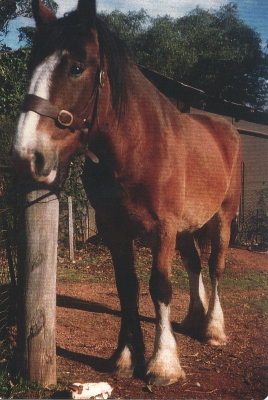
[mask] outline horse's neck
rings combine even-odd
[[[146,79],[140,71],[137,66],[133,65],[129,70],[129,75],[127,81],[128,96],[126,105],[121,116],[117,117],[113,109],[110,101],[107,100],[111,98],[111,91],[109,87],[106,87],[106,92],[103,92],[101,105],[102,115],[100,115],[99,122],[101,141],[100,147],[105,151],[113,155],[116,160],[120,160],[121,165],[127,165],[129,162],[128,157],[130,157],[135,148],[139,146],[141,152],[147,153],[149,147],[156,146],[157,140],[161,138],[166,129],[167,119],[174,119],[178,117],[178,112],[176,109],[164,95],[159,92],[157,88]]]

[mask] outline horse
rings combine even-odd
[[[124,43],[111,31],[97,14],[95,0],[79,0],[76,10],[58,19],[41,1],[33,0],[32,5],[37,29],[30,64],[30,83],[23,103],[13,146],[13,163],[21,179],[50,187],[60,186],[64,180],[74,157],[85,154],[82,180],[88,199],[95,210],[98,232],[110,250],[115,272],[116,284],[121,306],[121,323],[117,348],[112,357],[115,372],[124,376],[141,376],[148,384],[167,385],[176,382],[184,375],[179,358],[176,338],[170,322],[170,308],[172,296],[171,273],[172,259],[176,246],[189,276],[190,298],[188,313],[181,324],[185,332],[214,346],[222,346],[227,340],[219,291],[230,235],[230,224],[237,210],[240,196],[240,168],[241,146],[238,132],[227,120],[218,117],[180,113],[164,95],[144,77]],[[140,234],[149,238],[153,261],[149,289],[156,313],[156,328],[153,354],[146,362],[143,336],[139,320],[138,301],[139,286],[135,270],[133,241]],[[200,256],[203,250],[202,243],[209,243],[210,252],[208,263],[211,282],[211,294],[209,299],[202,279]]]

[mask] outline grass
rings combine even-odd
[[[222,287],[225,289],[236,290],[240,290],[257,289],[261,288],[266,291],[268,287],[268,273],[260,270],[248,269],[241,272],[233,270],[227,268],[223,278]]]
[[[20,376],[14,377],[12,372],[10,372],[14,370],[13,362],[14,364],[14,355],[7,342],[5,340],[0,343],[0,398],[9,399],[14,399],[12,398],[21,399],[50,399],[53,393],[57,390],[64,390],[66,386],[65,382],[61,382],[59,378],[57,387],[53,386],[50,388],[44,388],[39,384],[35,383],[31,384],[21,377]]]
[[[58,271],[58,279],[61,281],[80,282],[97,283],[114,281],[114,273],[111,258],[107,249],[102,245],[92,246],[81,256],[81,252],[76,253],[76,263],[59,264]],[[224,290],[240,290],[257,289],[261,288],[266,292],[268,285],[268,273],[264,271],[245,268],[242,267],[238,269],[232,266],[236,261],[232,259],[228,259],[221,285]],[[144,247],[138,247],[136,250],[136,270],[140,283],[148,285],[151,273],[152,258],[150,250]],[[172,273],[171,280],[173,285],[183,290],[189,290],[187,273],[181,263],[179,256],[175,255],[172,266]],[[210,286],[210,281],[208,268],[204,267],[202,271],[203,279],[206,286]]]
[[[88,280],[88,274],[82,272],[73,268],[59,266],[58,268],[57,275],[57,279],[60,281],[77,283],[84,282]]]
[[[263,314],[264,313],[268,313],[268,297],[263,297],[259,299],[250,299],[246,300],[246,303],[253,307],[259,312]]]
[[[6,340],[0,341],[0,398],[13,398],[15,394],[17,397],[22,392],[28,391],[30,387],[28,383],[21,378],[13,378],[12,375],[13,375],[11,371],[14,371],[14,351],[10,347]]]

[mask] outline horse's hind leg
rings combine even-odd
[[[224,318],[220,300],[220,290],[219,286],[222,274],[223,274],[225,266],[225,256],[228,248],[230,237],[230,219],[226,216],[222,210],[215,214],[209,224],[211,244],[211,254],[208,260],[210,276],[212,287],[211,296],[209,304],[208,311],[206,318],[206,325],[204,333],[204,337],[205,341],[212,345],[222,345],[226,343],[227,339],[224,327]]]
[[[208,301],[201,274],[201,264],[199,255],[195,245],[193,235],[187,234],[177,238],[177,247],[180,252],[181,258],[188,274],[190,290],[190,300],[188,312],[186,317],[181,324],[183,329],[191,336],[197,339],[202,339],[202,336],[208,308]]]
[[[152,274],[150,280],[150,292],[155,307],[156,315],[156,332],[154,350],[152,357],[148,362],[146,375],[148,384],[167,385],[176,382],[183,374],[178,357],[176,339],[172,330],[170,319],[170,305],[172,294],[172,290],[170,278],[170,273],[172,258],[174,253],[176,233],[172,234],[165,231],[155,234],[153,246],[153,261]]]

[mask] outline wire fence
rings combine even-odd
[[[264,251],[268,249],[268,186],[266,186],[261,182],[247,182],[246,187],[242,190],[239,220],[239,226],[237,240],[240,244],[243,244],[253,249],[264,250]]]

